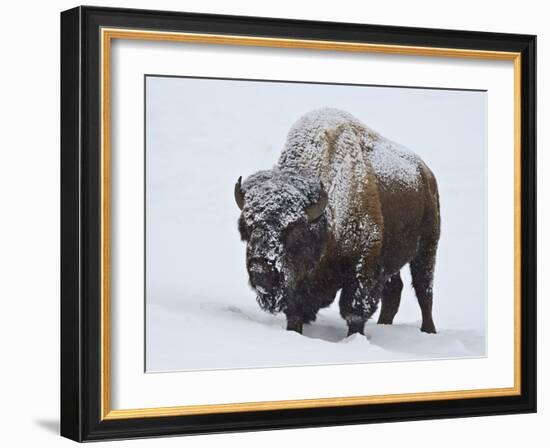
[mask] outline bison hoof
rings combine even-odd
[[[287,331],[294,331],[300,334],[302,334],[303,328],[303,323],[300,321],[291,319],[287,319]]]
[[[385,325],[392,325],[393,323],[393,318],[387,317],[380,315],[379,319],[378,320],[378,324]]]
[[[348,337],[353,335],[354,334],[358,333],[364,335],[364,331],[365,321],[351,321],[349,322],[348,323]]]
[[[428,323],[430,324],[423,324],[421,327],[421,331],[430,334],[435,334],[437,333],[435,327],[433,323]]]

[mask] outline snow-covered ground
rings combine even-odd
[[[486,356],[486,93],[480,92],[253,82],[147,77],[146,226],[146,362],[147,372],[200,369],[264,367],[316,364],[373,362],[420,359],[476,357]],[[376,326],[377,315],[366,325],[367,336],[346,337],[347,328],[338,311],[337,302],[320,312],[316,322],[305,326],[303,335],[285,331],[284,316],[272,316],[260,310],[247,283],[244,243],[240,241],[236,225],[239,211],[233,200],[233,186],[239,175],[245,176],[274,165],[291,124],[305,112],[322,107],[336,107],[347,111],[383,135],[413,150],[423,158],[438,178],[441,199],[442,229],[434,287],[434,320],[439,332],[435,335],[420,333],[420,311],[410,284],[408,268],[403,269],[404,288],[401,306],[393,326]]]

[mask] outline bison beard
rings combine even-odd
[[[276,168],[251,175],[244,183],[239,177],[234,190],[235,200],[241,211],[238,225],[242,240],[247,243],[246,262],[250,285],[257,293],[257,299],[261,308],[272,313],[283,312],[287,318],[287,329],[302,332],[303,324],[314,321],[319,310],[330,305],[340,289],[340,314],[348,323],[349,334],[364,332],[364,326],[382,301],[379,324],[391,324],[399,307],[402,285],[400,270],[406,263],[410,265],[414,287],[422,313],[422,331],[432,333],[436,332],[432,317],[432,288],[436,254],[440,230],[439,198],[435,176],[417,155],[386,139],[348,114],[334,109],[322,109],[303,116],[291,129]]]

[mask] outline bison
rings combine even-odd
[[[374,131],[346,112],[327,108],[307,113],[291,127],[277,165],[273,169],[257,172],[243,181],[240,176],[234,188],[235,201],[241,210],[238,225],[241,239],[246,242],[246,266],[251,287],[255,290],[260,308],[272,313],[285,313],[287,321],[287,329],[302,333],[303,324],[314,321],[319,310],[330,305],[341,289],[339,302],[340,314],[347,323],[349,336],[355,333],[364,334],[364,325],[383,301],[378,324],[392,324],[399,307],[403,284],[399,273],[404,264],[409,264],[414,288],[422,314],[421,332],[436,333],[432,315],[432,288],[437,247],[440,234],[440,214],[438,189],[434,175],[420,157]]]

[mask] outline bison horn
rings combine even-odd
[[[234,191],[235,200],[240,210],[241,209],[242,210],[244,206],[245,199],[244,198],[244,192],[242,191],[241,184],[242,177],[241,175],[238,179],[237,183],[235,184]]]
[[[309,221],[313,221],[320,217],[324,211],[328,203],[328,196],[324,188],[322,186],[320,197],[318,201],[314,204],[307,207],[305,211]]]

